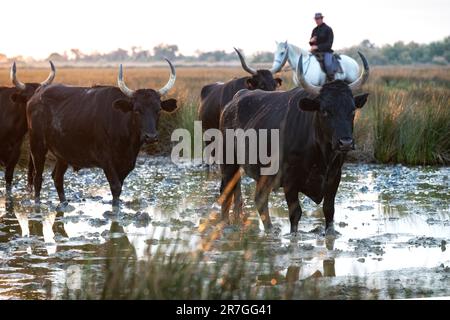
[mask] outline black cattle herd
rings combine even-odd
[[[288,207],[292,233],[297,232],[302,212],[298,197],[300,191],[318,204],[323,201],[327,235],[333,235],[334,201],[341,177],[341,170],[346,153],[354,147],[352,135],[355,110],[364,106],[368,93],[356,94],[369,75],[369,66],[364,56],[359,52],[364,67],[359,78],[353,83],[335,80],[318,87],[307,82],[304,77],[301,56],[297,68],[297,77],[301,86],[287,91],[276,91],[283,81],[274,77],[286,63],[288,53],[269,70],[265,69],[257,70],[249,66],[240,52],[236,49],[243,68],[250,76],[234,79],[224,83],[208,84],[202,88],[198,115],[204,130],[212,128],[223,130],[230,129],[278,129],[280,133],[279,169],[276,174],[262,176],[260,160],[255,164],[220,164],[222,177],[219,201],[222,207],[222,218],[229,223],[229,211],[234,198],[234,217],[241,217],[242,207],[240,180],[240,167],[249,176],[256,180],[255,203],[266,231],[272,227],[268,209],[268,198],[271,191],[279,187],[283,188]],[[23,83],[18,79],[15,62],[11,68],[12,87],[0,87],[0,165],[5,167],[6,192],[11,194],[14,169],[20,157],[22,143],[27,132],[30,140],[30,152],[28,174],[28,188],[34,190],[35,203],[39,204],[46,154],[50,151],[56,159],[52,175],[59,199],[63,205],[67,204],[64,189],[64,175],[69,166],[76,170],[95,167],[103,169],[110,186],[113,206],[118,208],[124,179],[134,168],[139,151],[143,145],[157,141],[157,124],[161,111],[172,112],[177,109],[177,100],[164,98],[175,84],[176,74],[174,66],[166,59],[170,68],[170,77],[166,85],[160,89],[131,89],[124,83],[122,65],[118,69],[118,86],[77,87],[52,83],[56,74],[55,66],[50,62],[51,72],[47,79],[40,83]]]

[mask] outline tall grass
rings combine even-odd
[[[371,94],[367,104],[363,109],[355,124],[355,138],[358,144],[372,146],[373,157],[379,162],[386,163],[399,163],[415,165],[436,164],[450,164],[450,91],[446,82],[437,85],[435,80],[417,80],[412,81],[406,78],[393,82],[389,80],[389,85],[380,81],[369,86],[368,90]]]

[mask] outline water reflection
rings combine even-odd
[[[15,210],[16,203],[13,197],[8,197],[5,201],[5,210],[3,219],[4,228],[9,231],[3,234],[8,238],[0,239],[1,242],[6,242],[11,240],[23,238],[23,243],[27,245],[26,253],[32,254],[32,241],[27,241],[25,238],[35,237],[42,240],[48,255],[55,254],[57,247],[55,237],[55,231],[59,233],[63,238],[67,236],[64,229],[64,225],[60,220],[55,224],[56,216],[62,216],[61,212],[52,211],[41,213],[40,207],[36,207],[34,211],[29,211]],[[29,215],[33,215],[35,217],[29,220]]]
[[[217,204],[219,177],[217,171],[193,166],[176,167],[165,158],[139,159],[136,170],[128,177],[124,189],[122,210],[111,212],[109,190],[99,170],[87,170],[78,174],[67,172],[66,185],[70,206],[61,212],[57,206],[57,196],[47,176],[44,181],[42,206],[35,207],[26,192],[23,178],[10,196],[0,196],[0,253],[2,268],[0,272],[0,296],[43,297],[57,297],[67,281],[77,284],[78,270],[87,264],[101,266],[112,252],[134,257],[137,260],[145,260],[158,250],[187,252],[204,251],[207,262],[216,263],[226,260],[227,254],[245,250],[244,240],[255,246],[262,245],[268,250],[263,253],[272,256],[278,274],[275,281],[287,283],[313,278],[323,279],[344,277],[349,275],[361,277],[390,270],[403,270],[407,268],[432,268],[450,262],[450,253],[440,241],[450,241],[450,207],[448,195],[449,181],[441,178],[450,174],[448,167],[431,169],[359,165],[349,165],[345,167],[341,185],[337,195],[335,223],[340,236],[336,239],[323,237],[323,214],[321,209],[304,196],[301,201],[304,214],[296,237],[289,236],[289,220],[283,195],[277,191],[270,197],[270,209],[273,222],[282,232],[275,234],[265,234],[253,204],[254,182],[244,177],[242,187],[245,206],[244,211],[250,216],[245,223],[235,226],[226,226],[221,223]],[[258,281],[265,283],[274,279],[262,274]],[[258,255],[255,250],[248,258],[258,264]],[[19,170],[19,176],[26,173]]]

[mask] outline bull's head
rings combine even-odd
[[[158,141],[157,126],[161,110],[168,112],[173,112],[177,107],[177,101],[174,99],[162,100],[162,98],[174,85],[176,78],[176,74],[175,69],[170,61],[166,59],[170,67],[170,77],[166,85],[157,91],[152,89],[144,89],[132,90],[127,87],[123,79],[123,74],[122,65],[119,66],[118,86],[126,98],[114,101],[113,106],[118,109],[124,112],[132,112],[133,122],[139,128],[140,132],[141,143],[150,143]]]
[[[52,83],[56,75],[56,71],[52,61],[49,61],[51,69],[51,71],[47,79],[40,83],[22,83],[18,78],[16,73],[17,71],[16,67],[16,63],[14,62],[11,68],[10,75],[11,80],[17,90],[11,94],[10,98],[13,103],[21,105],[25,105],[27,102],[33,95],[37,89],[41,86],[46,86]]]
[[[367,81],[369,74],[369,67],[366,59],[359,51],[358,53],[362,60],[364,68],[359,78],[352,83],[347,85],[344,81],[338,80],[325,84],[321,87],[314,86],[306,81],[303,74],[303,69],[302,56],[300,56],[297,69],[297,77],[304,90],[310,94],[313,98],[304,98],[300,100],[299,105],[300,109],[304,111],[313,111],[318,113],[320,124],[319,129],[322,135],[326,137],[331,143],[333,149],[344,152],[354,149],[353,132],[353,123],[356,109],[363,107],[367,100],[368,93],[354,95],[354,91],[358,90]]]
[[[274,66],[269,70],[264,69],[260,70],[257,70],[247,65],[245,59],[241,53],[238,49],[234,48],[239,57],[243,69],[252,75],[251,77],[247,79],[247,88],[251,90],[258,89],[269,91],[273,91],[282,84],[282,78],[274,78],[273,75],[279,72],[287,61],[288,56],[287,51],[283,59],[283,60],[278,63],[274,63]]]

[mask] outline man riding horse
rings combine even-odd
[[[333,53],[332,46],[334,37],[332,28],[327,25],[323,20],[324,16],[320,13],[316,13],[314,18],[317,25],[312,31],[311,38],[309,43],[311,47],[310,51],[314,54],[324,67],[327,77],[327,81],[331,81],[334,80],[334,75],[337,70],[333,61]]]

